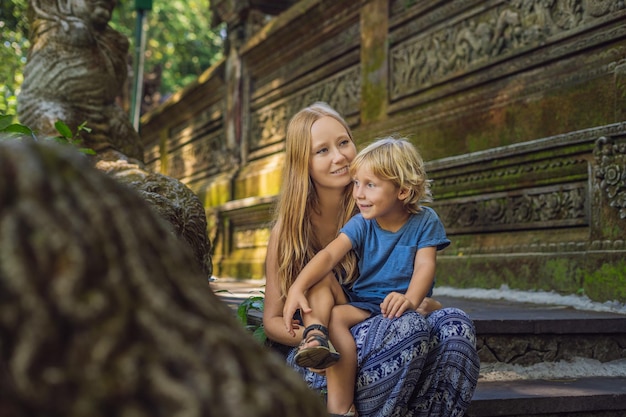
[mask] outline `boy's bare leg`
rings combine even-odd
[[[303,314],[302,318],[305,328],[313,324],[320,324],[327,327],[329,326],[331,311],[336,304],[343,304],[347,303],[347,299],[339,283],[333,274],[329,274],[314,286],[310,288],[306,295],[311,311],[311,313]],[[315,346],[319,345],[319,341],[313,340],[309,343],[305,343],[303,347]],[[318,330],[311,330],[309,334],[323,334]]]
[[[327,368],[326,373],[328,393],[327,398],[327,409],[329,413],[342,414],[348,412],[353,405],[357,365],[356,345],[353,337],[350,331],[351,327],[369,317],[371,313],[349,305],[339,305],[333,308],[330,323],[330,337],[337,350],[341,353],[341,357],[335,365]]]

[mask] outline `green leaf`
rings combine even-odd
[[[243,303],[239,305],[237,311],[237,315],[238,319],[241,324],[245,325],[247,324],[247,320],[248,306],[244,301]]]
[[[14,133],[26,135],[30,135],[32,136],[33,134],[32,130],[26,126],[19,124],[12,124],[2,129],[2,131],[10,133]]]
[[[68,140],[66,138],[59,136],[60,137],[56,137],[48,138],[48,139],[60,144],[66,145],[68,144]]]
[[[89,148],[79,148],[79,151],[84,154],[89,155],[96,155],[96,153],[93,149]]]
[[[267,338],[265,331],[264,332],[264,327],[261,325],[254,330],[253,335],[255,338],[263,344],[266,342]]]
[[[13,116],[9,115],[0,115],[0,131],[4,131],[9,125],[13,124]]]
[[[84,132],[91,133],[92,129],[88,127],[87,126],[87,121],[82,122],[77,128],[77,132],[86,131]]]
[[[55,127],[58,132],[65,138],[69,140],[73,137],[73,135],[70,128],[63,121],[59,120],[55,122]]]

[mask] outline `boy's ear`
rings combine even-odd
[[[400,188],[399,192],[398,193],[398,199],[402,201],[406,199],[410,194],[410,190],[407,188]]]

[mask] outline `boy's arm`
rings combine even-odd
[[[317,253],[302,270],[289,289],[283,310],[283,319],[287,330],[290,334],[293,332],[292,325],[292,318],[297,309],[301,309],[303,313],[307,313],[311,312],[305,293],[327,275],[352,248],[352,244],[349,238],[341,232],[338,237]]]
[[[421,303],[431,289],[435,274],[436,262],[436,246],[420,248],[416,254],[414,262],[414,268],[410,283],[406,293],[404,294],[393,292],[387,295],[381,306],[382,313],[386,318],[399,317],[408,309],[416,309]]]

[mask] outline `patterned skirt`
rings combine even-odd
[[[358,365],[355,392],[355,405],[360,417],[387,417],[391,416],[422,417],[462,417],[469,405],[475,389],[479,372],[479,360],[475,345],[476,339],[474,326],[467,314],[457,308],[446,308],[434,312],[425,317],[413,311],[405,313],[401,318],[387,319],[379,315],[370,318],[350,329],[356,341]],[[292,349],[286,360],[300,373],[311,388],[324,393],[326,389],[326,378],[294,364],[293,358],[297,349]]]

